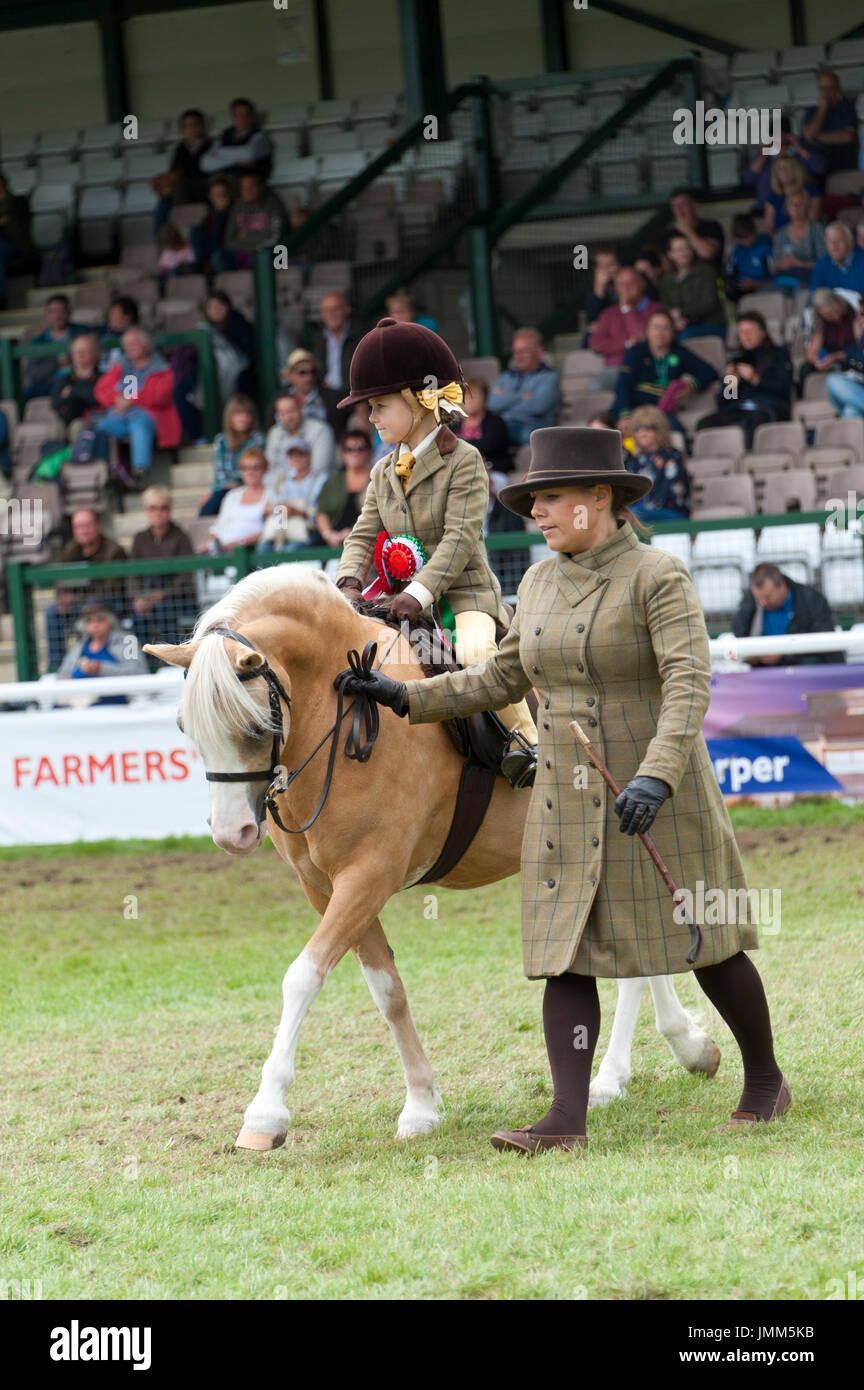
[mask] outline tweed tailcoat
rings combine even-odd
[[[416,577],[438,600],[445,593],[455,614],[472,610],[486,613],[506,627],[509,618],[502,604],[500,585],[489,563],[483,537],[483,525],[489,505],[489,484],[485,464],[475,446],[458,438],[445,426],[416,460],[405,490],[395,470],[392,454],[379,461],[372,470],[363,509],[344,545],[337,577],[367,582],[376,539],[382,528],[392,535],[408,532],[423,542],[429,558]]]
[[[424,722],[515,702],[534,684],[538,692],[538,767],[522,848],[523,955],[525,975],[536,978],[569,972],[606,977],[637,977],[688,971],[689,928],[673,919],[674,903],[638,838],[621,834],[613,797],[568,725],[577,718],[621,787],[638,774],[660,778],[673,788],[650,833],[676,884],[693,894],[693,916],[703,925],[704,943],[696,968],[716,963],[757,944],[738,847],[701,731],[711,685],[708,640],[702,610],[686,566],[670,554],[640,543],[628,522],[612,537],[574,558],[561,552],[529,569],[521,582],[516,617],[494,658],[465,670],[407,683],[410,721]]]

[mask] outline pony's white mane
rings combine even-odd
[[[326,597],[351,606],[323,571],[296,564],[286,564],[254,572],[243,579],[199,618],[191,639],[199,644],[188,670],[181,697],[179,712],[184,731],[194,742],[205,759],[217,753],[226,756],[232,736],[246,730],[273,730],[268,704],[260,703],[264,681],[240,682],[224,644],[224,638],[211,630],[217,626],[232,626],[245,617],[262,616],[267,598],[277,599],[288,591],[299,592],[305,605],[318,603]]]

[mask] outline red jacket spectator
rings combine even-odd
[[[605,308],[591,328],[589,342],[592,350],[602,355],[607,367],[619,367],[629,346],[643,338],[651,314],[659,308],[659,304],[647,298],[642,298],[639,302],[628,308],[619,304]]]
[[[127,379],[134,379],[137,390],[132,400],[133,405],[148,412],[155,423],[157,444],[161,448],[171,449],[179,446],[182,438],[182,425],[173,401],[174,377],[170,367],[162,356],[154,351],[145,367],[134,367],[125,360],[114,364],[98,381],[95,388],[96,400],[107,410],[111,410],[118,395],[123,396]]]

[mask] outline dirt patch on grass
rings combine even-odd
[[[800,852],[805,845],[815,842],[819,844],[846,844],[851,849],[860,845],[862,832],[860,826],[801,826],[803,827],[745,828],[736,831],[736,839],[743,853],[770,848],[780,847],[779,852],[791,855]]]

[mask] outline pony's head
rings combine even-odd
[[[274,742],[289,736],[290,709],[265,672],[271,669],[287,696],[291,689],[289,673],[271,656],[265,656],[253,640],[253,649],[213,629],[233,629],[257,618],[289,615],[298,597],[307,623],[315,620],[317,606],[331,599],[351,612],[349,604],[322,573],[292,564],[249,575],[201,617],[189,642],[180,645],[156,644],[143,648],[161,660],[187,670],[178,711],[178,725],[195,746],[208,775],[227,776],[229,780],[210,780],[211,812],[209,822],[215,843],[232,854],[246,855],[261,845],[266,812],[263,799],[274,774]]]

